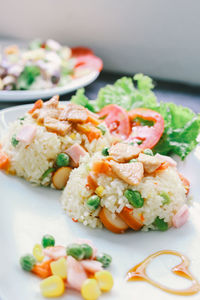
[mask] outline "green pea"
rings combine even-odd
[[[156,218],[153,223],[153,224],[157,229],[161,231],[165,231],[168,230],[168,223],[164,221],[165,220],[158,217],[156,217]]]
[[[49,174],[53,173],[56,169],[54,168],[50,168],[46,170],[41,177],[41,180],[44,180]]]
[[[153,154],[152,150],[147,148],[148,149],[146,149],[142,152],[147,155],[153,156]]]
[[[138,140],[135,142],[139,145],[140,145],[144,142],[142,140]]]
[[[140,192],[131,190],[130,189],[126,189],[128,190],[125,190],[124,195],[128,200],[128,201],[132,206],[136,208],[140,208],[142,207],[144,203],[144,199],[141,196]]]
[[[138,160],[136,159],[131,159],[129,162],[129,163],[138,162]]]
[[[100,203],[100,197],[96,195],[94,195],[88,198],[86,203],[88,208],[92,211],[97,209],[99,207]]]
[[[91,258],[93,254],[93,251],[92,247],[87,244],[81,244],[81,248],[83,249],[84,253],[84,259],[90,259]]]
[[[171,202],[171,199],[169,195],[165,192],[161,192],[160,195],[163,199],[162,203],[163,205],[168,204]]]
[[[102,254],[96,257],[96,260],[100,262],[101,262],[103,267],[106,268],[109,266],[112,261],[112,257],[110,255],[103,253]]]
[[[55,240],[53,236],[48,234],[47,234],[43,236],[42,241],[42,245],[44,248],[48,247],[56,245],[55,244]]]
[[[69,164],[69,156],[65,153],[59,153],[56,158],[56,165],[59,167],[68,166]]]
[[[74,257],[77,260],[82,260],[84,258],[85,252],[83,248],[82,249],[82,245],[78,244],[74,244],[76,243],[72,244],[68,246],[66,251],[67,255]]]
[[[20,260],[20,264],[23,270],[24,269],[25,271],[29,271],[30,272],[33,268],[36,263],[36,260],[33,255],[29,254],[26,255],[21,257]]]
[[[110,148],[107,147],[103,148],[102,153],[102,155],[107,156],[109,155],[109,149]]]
[[[107,131],[105,126],[102,124],[98,125],[97,128],[101,130],[102,134],[105,135],[106,131]]]
[[[19,142],[16,138],[16,134],[15,133],[12,137],[11,142],[12,146],[15,147],[17,146]]]

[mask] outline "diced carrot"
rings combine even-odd
[[[179,175],[179,176],[183,184],[186,191],[186,196],[189,192],[190,188],[190,183],[188,179],[184,177],[180,172]]]
[[[97,174],[105,174],[109,176],[110,175],[112,171],[111,172],[111,168],[107,160],[101,160],[103,161],[98,161],[94,162],[93,166],[92,167],[92,171]]]
[[[144,218],[142,214],[140,219],[135,217],[134,215],[133,217],[132,211],[133,213],[133,209],[131,209],[125,206],[119,214],[120,218],[130,227],[134,230],[136,231],[140,230],[143,225]]]
[[[0,151],[0,169],[2,169],[7,170],[9,166],[9,156],[8,158],[7,154],[5,154],[1,149]]]
[[[101,130],[98,129],[92,125],[86,124],[82,125],[84,124],[77,124],[77,130],[82,133],[86,135],[88,139],[89,142],[91,142],[95,139],[97,139],[102,136]]]
[[[92,128],[92,129],[89,133],[88,131],[87,137],[89,142],[91,142],[95,139],[96,139],[100,138],[102,134],[100,130],[96,128]]]
[[[117,214],[115,218],[113,218],[112,214],[107,208],[103,207],[100,212],[99,215],[101,221],[106,228],[110,231],[114,233],[122,233],[126,230],[127,230],[129,226],[120,218]]]
[[[38,100],[34,103],[34,104],[33,108],[28,111],[31,115],[36,109],[41,109],[43,105],[43,101],[40,99]]]
[[[100,124],[100,122],[98,118],[94,116],[96,115],[92,114],[94,115],[90,114],[88,116],[87,122],[89,122],[96,126]]]
[[[51,272],[50,263],[54,260],[52,259],[45,261],[44,262],[40,264],[36,264],[31,271],[36,275],[41,278],[46,278],[52,275],[52,270]]]
[[[87,177],[87,187],[93,191],[95,191],[98,186],[98,185],[95,179],[96,179],[95,176],[96,175],[92,172],[90,172]]]

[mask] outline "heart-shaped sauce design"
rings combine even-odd
[[[176,251],[170,250],[161,250],[149,256],[143,261],[128,271],[126,278],[127,281],[137,281],[137,280],[141,281],[141,280],[145,281],[158,288],[166,292],[173,294],[185,296],[188,295],[192,295],[198,293],[200,290],[200,284],[190,272],[188,268],[190,263],[187,257]],[[153,280],[146,274],[146,269],[149,263],[155,258],[159,256],[166,254],[177,256],[181,258],[181,263],[172,268],[172,272],[177,275],[185,278],[191,281],[191,286],[185,289],[180,290],[172,289]]]

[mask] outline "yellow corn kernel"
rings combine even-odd
[[[104,191],[104,187],[102,186],[98,186],[95,191],[96,194],[101,197],[102,196]]]
[[[102,291],[107,292],[111,290],[113,286],[113,284],[114,284],[112,275],[109,271],[103,270],[101,271],[99,271],[95,273],[95,278],[97,281],[99,286]]]
[[[75,140],[76,138],[76,134],[74,133],[73,132],[70,136],[71,139]]]
[[[44,257],[43,250],[41,244],[35,244],[34,248],[33,249],[33,255],[39,263],[40,262],[44,259]]]
[[[85,280],[81,288],[81,293],[82,297],[86,300],[94,300],[98,299],[98,298],[101,294],[101,292],[98,285],[97,281],[94,279],[93,279],[90,278]]]
[[[40,289],[43,296],[46,297],[57,297],[61,296],[64,292],[65,288],[63,280],[59,276],[55,275],[53,275],[41,281],[40,285]]]
[[[61,258],[56,261],[51,262],[50,265],[51,270],[53,275],[55,275],[59,276],[64,279],[67,277],[67,266],[66,259],[63,257]]]

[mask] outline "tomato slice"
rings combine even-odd
[[[141,145],[139,146],[143,149],[148,148],[152,148],[157,144],[161,137],[164,131],[164,120],[162,116],[159,113],[149,109],[141,108],[137,108],[132,110],[128,113],[130,119],[133,125],[135,119],[137,118],[141,118],[141,119],[154,122],[154,126],[144,126],[138,125],[137,121],[132,128],[132,134],[129,139],[131,140],[138,139],[143,141]]]
[[[103,118],[111,133],[118,136],[123,139],[127,139],[131,132],[131,126],[128,114],[123,108],[115,104],[111,104],[106,106],[99,112],[99,117],[102,118]]]
[[[76,57],[75,56],[76,61],[75,68],[86,68],[99,71],[99,72],[101,71],[103,67],[103,63],[101,59],[100,58],[93,55],[87,54],[89,55],[80,55]]]
[[[90,55],[94,55],[93,51],[89,48],[78,46],[80,47],[75,47],[71,48],[72,54],[72,56],[77,57],[77,56]]]

